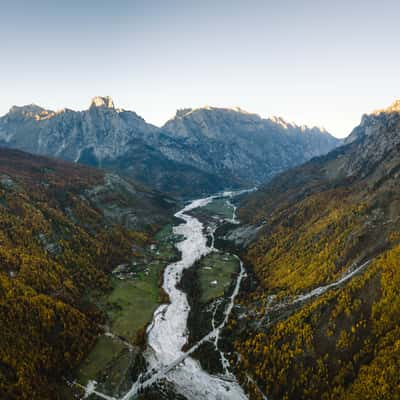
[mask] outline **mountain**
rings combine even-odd
[[[180,163],[168,158],[157,148],[161,139],[159,129],[147,123],[134,112],[116,109],[110,97],[95,97],[88,110],[78,112],[66,109],[55,112],[33,105],[18,107],[12,107],[9,113],[0,119],[0,145],[23,150],[36,154],[53,156],[67,160],[110,169],[116,171],[145,184],[163,191],[178,194],[182,193],[182,188],[191,188],[191,194],[198,194],[207,191],[216,191],[221,189],[221,184],[216,177],[193,167],[180,165]],[[226,179],[231,185],[235,184]]]
[[[19,149],[36,154],[56,156],[67,160],[101,167],[116,171],[165,192],[190,196],[213,192],[229,187],[249,186],[265,182],[278,172],[301,163],[313,157],[325,153],[342,143],[323,130],[315,128],[300,127],[278,118],[265,120],[254,114],[250,114],[238,109],[221,109],[209,107],[194,110],[188,109],[178,111],[175,117],[159,128],[147,123],[134,112],[116,109],[110,97],[95,97],[88,110],[78,112],[66,109],[56,112],[33,105],[11,108],[10,112],[0,119],[0,145]]]
[[[135,113],[115,109],[112,100],[108,98],[97,97],[92,100],[91,107],[87,111],[77,112],[67,109],[56,112],[32,105],[11,108],[9,113],[0,120],[0,137],[4,144],[37,154],[49,154],[75,162],[89,160],[90,156],[100,165],[104,159],[117,157],[125,152],[125,148],[132,139],[139,140],[146,136],[156,133],[157,128],[148,124]]]
[[[246,112],[240,109],[229,109],[209,107],[197,109],[187,109],[179,110],[174,118],[167,122],[163,128],[176,138],[182,141],[192,150],[189,154],[184,152],[173,155],[185,163],[199,166],[210,172],[225,171],[232,173],[248,184],[259,184],[265,182],[277,173],[294,166],[305,162],[313,157],[325,154],[340,144],[340,141],[332,136],[323,129],[300,126],[287,122],[281,118],[274,117],[269,119],[263,119],[257,115]]]
[[[89,298],[88,293],[109,291],[111,286],[111,273],[118,265],[131,262],[133,255],[150,243],[156,230],[170,220],[176,208],[176,203],[169,198],[123,179],[115,175],[84,166],[32,155],[16,150],[0,149],[0,324],[2,331],[0,338],[0,399],[61,399],[60,388],[64,377],[78,366],[93,346],[105,320],[105,316],[100,307]],[[37,113],[36,107],[25,111]]]
[[[355,128],[343,146],[322,157],[316,158],[301,166],[278,175],[268,184],[244,200],[238,212],[246,225],[227,234],[243,246],[243,257],[253,271],[242,297],[236,319],[230,324],[230,335],[233,348],[238,354],[237,372],[243,385],[250,391],[252,399],[261,399],[264,394],[269,399],[392,399],[400,396],[398,368],[400,364],[400,268],[400,101],[390,107],[364,116],[359,126]]]

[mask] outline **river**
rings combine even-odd
[[[199,363],[189,355],[203,343],[219,336],[220,331],[227,322],[239,290],[241,281],[245,273],[242,262],[240,260],[240,269],[233,292],[225,310],[225,317],[222,323],[186,352],[182,350],[188,339],[188,333],[187,322],[190,308],[186,294],[177,287],[181,280],[184,270],[192,267],[197,260],[213,251],[213,244],[208,246],[203,224],[196,218],[188,214],[192,210],[205,206],[218,197],[226,197],[228,201],[235,193],[229,192],[223,194],[195,200],[176,213],[176,217],[185,221],[174,228],[174,233],[184,238],[175,245],[181,253],[181,259],[167,266],[164,272],[164,279],[163,288],[170,298],[170,303],[161,305],[156,311],[152,322],[147,331],[148,339],[148,349],[145,356],[150,366],[150,372],[142,377],[122,399],[129,400],[141,389],[149,386],[159,380],[165,378],[174,385],[176,391],[190,400],[223,400],[227,399],[236,400],[248,399],[243,390],[232,375],[228,373],[220,376],[211,375],[201,368]],[[234,214],[232,220],[236,220]]]

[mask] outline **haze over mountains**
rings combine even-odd
[[[228,187],[240,187],[258,185],[268,180],[281,171],[302,163],[313,157],[325,154],[342,143],[322,129],[296,125],[279,118],[266,119],[239,109],[228,109],[209,107],[179,110],[173,118],[160,128],[147,123],[134,112],[116,108],[110,97],[95,97],[87,111],[75,111],[64,109],[56,112],[33,105],[11,108],[8,114],[0,118],[0,145],[24,150],[35,154],[46,155],[110,169],[165,192],[189,196],[213,192]]]

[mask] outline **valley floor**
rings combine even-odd
[[[190,228],[183,224],[177,228],[165,227],[156,237],[156,244],[145,251],[142,264],[121,268],[115,271],[113,291],[98,301],[109,317],[109,333],[100,337],[94,349],[78,371],[80,385],[86,386],[86,398],[94,399],[128,400],[134,398],[145,400],[160,399],[261,399],[295,398],[292,393],[300,393],[300,398],[307,398],[299,384],[299,379],[293,361],[307,375],[307,379],[315,379],[314,388],[308,388],[310,398],[316,398],[324,387],[324,399],[358,399],[357,395],[332,392],[334,388],[339,386],[355,372],[357,362],[366,360],[373,346],[365,341],[377,334],[371,331],[370,320],[378,327],[377,311],[368,309],[375,300],[384,312],[387,304],[377,302],[380,294],[376,292],[378,272],[390,273],[390,262],[397,260],[388,258],[386,267],[382,269],[382,260],[368,259],[351,265],[335,278],[297,293],[261,290],[253,269],[245,273],[241,261],[235,254],[239,249],[227,238],[238,228],[234,206],[224,198],[215,198],[189,209],[181,214]],[[390,339],[398,327],[395,319],[382,332],[385,339],[380,346],[392,346]],[[342,369],[328,362],[341,363],[345,374],[331,384],[329,380],[330,368]],[[275,375],[280,372],[285,374],[285,380],[276,381]],[[347,360],[346,351],[357,355],[357,359]],[[391,299],[396,290],[392,289],[384,295]],[[174,245],[181,251],[181,257],[177,256]],[[363,391],[356,386],[351,389],[357,393]],[[153,319],[147,331],[142,328]],[[295,379],[291,384],[287,379],[290,375]],[[171,303],[158,306],[169,298]],[[188,232],[197,231],[197,236],[191,236]],[[364,367],[360,373],[370,373]],[[395,316],[397,308],[390,311]],[[306,351],[310,358],[303,358]],[[143,319],[135,319],[137,314]],[[326,355],[333,354],[329,360]]]
[[[178,258],[174,245],[180,241],[182,237],[178,229],[174,230],[167,226],[157,234],[155,243],[143,252],[141,261],[118,267],[113,273],[113,290],[106,295],[98,293],[89,293],[90,300],[106,313],[108,321],[105,334],[100,336],[94,348],[78,370],[75,390],[86,387],[86,396],[96,398],[128,398],[142,394],[146,398],[154,393],[161,398],[175,398],[182,389],[185,372],[179,377],[180,364],[185,364],[193,367],[198,363],[185,358],[193,355],[201,360],[204,353],[201,349],[212,344],[215,367],[205,365],[206,369],[212,370],[219,369],[220,378],[215,378],[199,369],[197,375],[203,373],[206,387],[215,385],[216,394],[225,387],[231,387],[230,396],[235,393],[233,375],[228,371],[227,360],[218,347],[220,332],[227,321],[234,299],[239,289],[240,281],[236,282],[237,288],[232,293],[241,266],[237,258],[228,252],[217,251],[214,247],[214,231],[223,221],[233,221],[235,208],[227,199],[212,199],[205,201],[206,206],[190,212],[202,211],[198,216],[204,224],[198,222],[200,228],[199,235],[203,238],[206,252],[204,256],[194,256],[193,260],[199,259],[193,268],[185,269],[182,282],[178,284],[188,295],[190,304],[189,325],[189,333],[194,329],[196,333],[191,335],[184,353],[177,353],[177,357],[170,366],[162,364],[161,372],[155,372],[158,367],[151,369],[151,357],[146,356],[150,349],[142,353],[146,346],[146,326],[151,320],[155,309],[159,303],[169,300],[161,286],[165,265]],[[205,316],[207,323],[199,329],[192,325],[196,311]],[[194,273],[192,285],[187,285],[189,273]],[[185,387],[196,386],[195,381]],[[197,221],[194,217],[187,216],[190,220]],[[226,379],[221,379],[225,373]]]

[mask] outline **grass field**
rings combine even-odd
[[[112,277],[112,290],[106,294],[92,293],[92,300],[107,315],[107,323],[111,332],[115,335],[123,338],[128,342],[133,343],[139,331],[151,321],[154,312],[160,303],[160,277],[165,266],[174,260],[176,256],[172,226],[168,225],[161,230],[156,236],[154,245],[145,250],[141,259],[133,261],[131,265],[124,267],[122,271]],[[91,352],[81,365],[77,374],[80,382],[84,384],[93,379],[112,361],[114,362],[125,347],[112,338],[101,336]]]
[[[211,215],[217,215],[223,218],[230,219],[233,217],[233,210],[234,210],[233,206],[228,203],[226,199],[216,199],[207,205],[201,208],[201,212],[206,212]]]
[[[95,346],[92,351],[79,368],[78,373],[78,377],[79,381],[85,384],[90,380],[94,379],[100,371],[104,370],[110,362],[115,358],[124,350],[125,346],[116,341],[111,338],[104,336],[100,336]]]
[[[238,271],[238,260],[230,254],[215,252],[217,253],[212,253],[202,259],[199,263],[198,273],[201,290],[201,302],[205,303],[213,299],[224,295],[224,291],[229,287],[232,280],[232,274]]]

